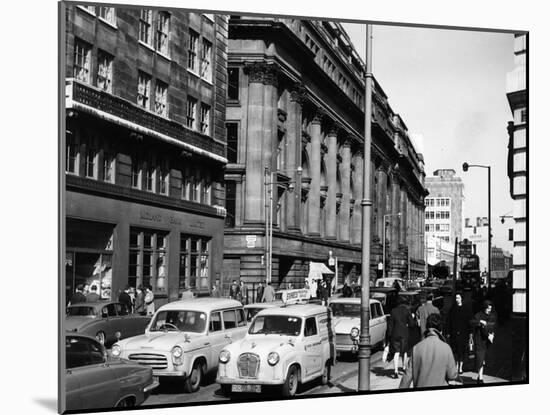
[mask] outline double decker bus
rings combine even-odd
[[[461,265],[460,277],[462,289],[471,290],[477,282],[481,285],[481,274],[479,264],[479,256],[474,254],[470,254],[462,256]]]

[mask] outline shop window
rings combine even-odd
[[[83,41],[77,39],[75,42],[74,57],[73,76],[78,80],[88,83],[90,83],[91,52],[91,46]]]
[[[168,56],[169,27],[170,23],[170,13],[163,11],[158,12],[157,32],[156,45],[156,50],[164,55]]]
[[[130,228],[130,234],[128,284],[134,287],[151,285],[154,292],[161,292],[166,291],[167,265],[167,256],[168,252],[167,241],[167,233],[146,229]]]
[[[140,13],[139,28],[139,40],[144,43],[150,45],[152,44],[152,36],[151,32],[152,22],[152,10],[142,9]]]
[[[209,267],[210,245],[210,239],[198,236],[185,234],[180,234],[180,259],[179,286],[180,290],[189,289],[198,289],[207,290],[209,287]]]

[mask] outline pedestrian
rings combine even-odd
[[[486,361],[487,353],[494,341],[496,326],[496,317],[493,311],[493,305],[491,301],[485,300],[482,305],[482,310],[476,313],[471,321],[471,327],[473,328],[473,332],[475,359],[475,369],[478,373],[477,384],[483,384],[483,372]]]
[[[129,294],[129,289],[130,289],[129,285],[126,285],[123,292],[121,292],[118,298],[118,301],[123,304],[124,304],[128,307],[128,311],[131,312],[132,308],[132,302],[131,298]]]
[[[193,299],[194,298],[194,294],[190,288],[188,288],[184,290],[181,295],[181,299],[182,301],[185,300]]]
[[[86,298],[89,293],[90,291],[90,285],[87,283],[85,283],[82,291],[85,297],[86,295]]]
[[[433,305],[433,296],[432,294],[424,295],[420,297],[421,305],[417,310],[416,313],[420,328],[420,335],[423,336],[426,330],[426,323],[427,317],[431,314],[440,314],[439,309]]]
[[[470,337],[472,336],[470,322],[472,319],[472,312],[470,304],[464,304],[463,300],[462,293],[456,293],[454,303],[449,311],[447,327],[450,340],[450,344],[454,354],[457,365],[458,374],[461,375],[463,372],[463,363],[467,356]]]
[[[394,361],[394,371],[393,378],[397,380],[399,373],[399,357],[402,356],[403,366],[403,371],[407,364],[407,358],[409,327],[414,326],[415,323],[410,310],[406,305],[404,297],[398,296],[397,301],[398,305],[391,311],[389,324],[388,326],[389,336],[391,343],[391,347],[394,353],[393,359]]]
[[[146,289],[145,298],[144,298],[146,309],[146,315],[150,315],[154,314],[155,311],[154,294],[152,291],[152,286],[147,284]]]
[[[256,302],[258,303],[262,302],[264,291],[264,287],[262,282],[259,282],[259,283],[256,294]]]
[[[217,286],[216,284],[212,286],[211,298],[212,297],[216,298],[220,298],[221,296],[220,291]]]
[[[442,319],[440,314],[429,314],[426,320],[426,337],[414,347],[404,375],[399,385],[401,389],[409,388],[412,383],[415,388],[426,387],[430,387],[447,386],[449,380],[455,379],[457,375],[455,363],[451,349],[445,341],[444,337],[441,332],[442,328]]]
[[[271,287],[271,282],[267,282],[266,286],[263,293],[261,302],[270,302],[274,301],[275,296],[275,292],[272,286]]]
[[[100,300],[100,297],[98,293],[97,292],[97,284],[96,286],[95,284],[91,286],[90,291],[86,296],[86,302],[95,302]]]
[[[353,293],[353,292],[351,288],[346,281],[345,281],[342,289],[342,293],[343,297],[352,297]]]
[[[321,297],[322,301],[321,304],[325,306],[328,306],[328,301],[330,290],[330,288],[326,280],[324,278],[321,283]]]
[[[83,292],[83,285],[79,283],[76,287],[75,293],[70,297],[69,304],[67,305],[73,305],[78,303],[82,303],[86,302],[86,297]]]
[[[248,289],[247,287],[241,279],[240,282],[240,294],[241,300],[240,300],[243,305],[248,304]]]
[[[146,315],[145,302],[145,293],[144,293],[142,285],[139,285],[136,290],[135,309],[135,313],[142,315]]]
[[[237,300],[239,300],[240,294],[240,288],[236,281],[237,280],[233,280],[229,290],[230,298]]]

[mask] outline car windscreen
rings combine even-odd
[[[67,316],[95,316],[96,314],[95,310],[93,307],[87,306],[74,306],[72,307],[68,307],[67,310]]]
[[[358,303],[330,303],[330,307],[335,317],[360,317],[360,311],[361,305]]]
[[[200,333],[205,331],[207,318],[206,314],[207,313],[187,310],[167,310],[158,312],[151,324],[149,331],[179,331]]]
[[[302,323],[302,319],[300,317],[279,315],[260,315],[255,318],[249,330],[248,334],[274,334],[294,336],[300,335]]]
[[[261,308],[247,308],[245,309],[246,315],[246,320],[250,322],[255,315],[260,311],[263,309]]]

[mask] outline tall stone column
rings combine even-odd
[[[326,239],[335,240],[337,235],[336,201],[337,175],[337,128],[332,126],[326,138],[326,144],[328,149],[326,157],[327,183],[328,187],[327,191],[326,208]]]
[[[414,228],[413,232],[417,234],[419,226],[419,220],[418,207],[415,200],[413,207],[414,221]],[[414,255],[414,259],[418,259],[418,248],[417,244],[415,244]]]
[[[362,210],[361,203],[363,188],[363,153],[360,149],[355,155],[354,160],[354,187],[353,191],[354,197],[354,206],[351,230],[351,243],[355,245],[360,245],[361,243]]]
[[[404,247],[411,243],[413,238],[417,238],[417,235],[411,232],[407,232],[407,228],[408,224],[407,219],[407,195],[404,183],[401,183],[400,188],[401,209],[400,232],[400,239],[399,244]],[[411,234],[412,236],[407,237]]]
[[[351,144],[349,140],[346,140],[342,146],[341,151],[342,162],[341,165],[341,182],[342,200],[340,210],[340,238],[342,242],[350,242],[350,199],[351,199],[350,195],[351,191],[350,187],[351,181]],[[361,173],[362,175],[362,168]]]
[[[407,208],[406,214],[407,228],[407,233],[411,235],[415,234],[414,233],[413,226],[413,210],[411,197],[407,192],[406,196]],[[414,245],[412,236],[408,241],[409,245],[409,254],[411,258],[413,258],[414,252]]]
[[[296,169],[301,166],[302,152],[302,110],[303,94],[299,86],[290,92],[290,96],[288,110],[287,127],[286,166],[288,170],[293,172],[294,184],[294,189],[293,194],[289,194],[286,206],[287,228],[289,232],[300,232],[301,212],[301,176],[297,174]]]
[[[381,243],[383,243],[384,233],[384,216],[386,213],[386,202],[387,180],[387,176],[382,166],[379,166],[377,170],[378,181],[376,191],[378,196],[377,201],[378,220],[377,227],[377,233],[380,239]]]
[[[390,223],[391,223],[391,251],[397,251],[399,244],[399,227],[400,219],[397,215],[400,211],[401,206],[400,203],[400,192],[398,179],[395,175],[392,180],[392,215]]]
[[[317,113],[311,122],[310,133],[311,140],[310,171],[311,181],[308,199],[308,235],[313,236],[320,236],[320,188],[321,166],[321,113]]]
[[[247,118],[246,141],[246,160],[245,164],[246,172],[244,219],[244,225],[258,225],[265,220],[264,214],[265,212],[264,196],[265,192],[264,185],[264,132],[263,126],[264,114],[264,67],[260,64],[245,66],[245,71],[248,75],[248,97]]]

